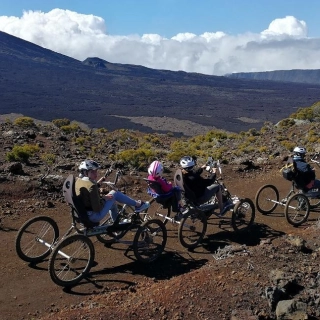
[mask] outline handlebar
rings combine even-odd
[[[123,175],[123,171],[121,169],[117,169],[116,172],[115,177],[113,182],[111,181],[104,181],[103,184],[106,184],[111,188],[115,190],[116,190],[116,186],[118,182],[120,177]],[[104,177],[106,177],[110,175],[112,171],[112,169],[110,168],[108,169],[107,169],[105,174]]]
[[[320,153],[318,152],[314,154],[310,160],[312,162],[317,164],[318,166],[320,163]]]
[[[222,171],[221,167],[220,160],[214,161],[212,157],[208,157],[208,159],[206,163],[206,171],[211,172],[212,172],[213,169],[217,169],[219,170],[220,178],[221,180]]]

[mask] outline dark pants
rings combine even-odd
[[[218,184],[213,184],[209,186],[208,186],[205,191],[203,195],[199,198],[197,200],[198,203],[201,204],[202,204],[208,201],[219,191],[220,185]]]

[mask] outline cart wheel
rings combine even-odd
[[[255,201],[257,209],[260,213],[265,214],[271,213],[274,211],[278,204],[279,200],[279,192],[277,188],[273,185],[263,185],[257,192],[255,197]]]
[[[163,222],[156,219],[146,221],[138,228],[134,238],[133,245],[134,254],[138,261],[146,263],[152,262],[160,256],[164,250],[167,240],[167,231],[165,226]]]
[[[253,223],[255,218],[255,209],[254,204],[251,199],[247,198],[243,198],[245,199],[240,199],[240,201],[236,203],[232,213],[231,223],[234,230],[237,231],[244,231],[248,229]]]
[[[183,247],[188,248],[194,248],[199,245],[202,241],[205,235],[207,228],[207,218],[205,214],[200,211],[190,210],[183,217],[179,226],[178,235],[179,240]]]
[[[59,243],[54,249],[49,260],[49,271],[52,281],[59,286],[68,287],[73,286],[80,282],[87,274],[90,270],[94,261],[94,253],[95,255],[94,247],[91,240],[85,236],[80,234],[76,234],[67,237]]]
[[[59,236],[59,230],[56,222],[51,218],[47,216],[37,216],[25,222],[18,232],[15,243],[17,253],[20,258],[25,261],[34,263],[42,261],[50,255],[53,246],[57,240]]]
[[[288,200],[285,207],[285,216],[288,222],[292,225],[297,227],[298,226],[305,222],[308,218],[310,211],[310,206],[308,198],[304,195],[300,193],[291,196]]]

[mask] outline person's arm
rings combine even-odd
[[[316,176],[315,171],[308,163],[308,167],[309,177],[311,180],[315,180]]]
[[[101,207],[101,202],[98,186],[95,184],[94,184],[90,187],[89,191],[91,207],[92,207],[92,211],[96,212],[100,212],[102,208]]]
[[[193,172],[196,173],[194,174],[201,175],[203,171],[203,168],[201,167],[197,169]]]
[[[164,194],[165,193],[169,192],[172,188],[172,184],[166,181],[165,179],[161,178],[157,180],[156,181],[160,184],[162,191],[163,189]]]

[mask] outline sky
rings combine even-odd
[[[65,0],[0,0],[0,30],[54,51],[82,61],[89,57],[98,57],[113,63],[118,63],[142,65],[150,68],[203,73],[213,75],[223,75],[235,72],[249,72],[300,69],[320,69],[320,27],[319,22],[320,0],[163,0],[107,0],[103,1]]]

